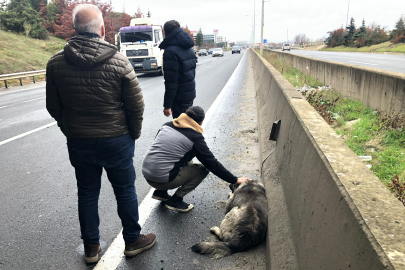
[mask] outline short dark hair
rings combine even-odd
[[[187,109],[186,114],[196,122],[199,123],[203,121],[205,117],[205,113],[203,109],[201,107],[197,106],[192,106]]]
[[[167,21],[164,25],[164,31],[166,36],[167,36],[176,29],[180,28],[180,25],[178,21],[174,20],[169,20],[171,21]]]

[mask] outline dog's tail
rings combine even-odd
[[[222,257],[230,255],[234,253],[230,247],[224,242],[201,242],[191,247],[192,251],[203,254],[206,254],[211,256],[216,259],[222,258]]]

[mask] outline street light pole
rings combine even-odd
[[[261,28],[261,40],[260,51],[260,55],[263,55],[263,35],[264,19],[264,0],[262,0],[262,13]]]
[[[255,0],[254,1],[254,14],[253,19],[254,17],[253,32],[253,49],[255,46],[255,15],[256,17],[255,10]]]

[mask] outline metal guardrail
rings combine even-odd
[[[7,87],[8,89],[7,80],[15,79],[19,79],[21,87],[23,85],[21,79],[27,77],[32,77],[33,79],[34,84],[35,82],[35,76],[44,75],[46,74],[46,70],[38,70],[36,71],[21,72],[19,73],[6,74],[0,75],[0,80],[4,81],[6,89]]]

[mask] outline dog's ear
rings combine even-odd
[[[230,184],[229,187],[233,193],[234,193],[239,186],[239,184],[235,184],[237,183],[233,184]]]

